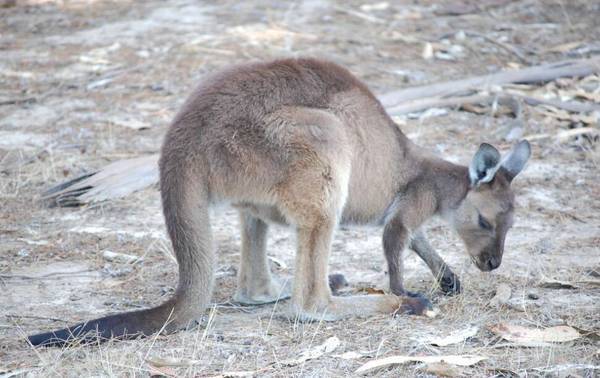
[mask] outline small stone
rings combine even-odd
[[[537,300],[540,298],[539,295],[533,292],[529,292],[527,295],[527,297],[528,299]]]

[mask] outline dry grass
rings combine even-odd
[[[166,366],[161,373],[178,376],[215,376],[228,372],[254,371],[259,376],[347,376],[370,359],[395,355],[481,354],[489,359],[463,371],[464,376],[594,376],[599,366],[598,340],[588,337],[550,347],[522,348],[496,338],[486,327],[501,322],[540,327],[567,324],[594,331],[600,330],[598,278],[590,275],[592,269],[600,270],[600,183],[597,176],[600,158],[597,140],[581,137],[560,141],[551,138],[535,141],[533,160],[515,183],[518,199],[517,223],[508,238],[503,267],[488,275],[471,266],[457,237],[436,220],[429,225],[431,240],[461,277],[466,292],[456,297],[444,297],[436,290],[429,272],[413,253],[407,253],[407,287],[427,294],[441,311],[436,319],[382,316],[331,323],[297,323],[282,316],[285,303],[258,307],[237,307],[228,302],[234,289],[239,245],[236,214],[227,208],[213,216],[220,271],[213,308],[207,311],[202,325],[194,330],[139,340],[55,349],[31,349],[23,336],[103,314],[153,305],[171,293],[177,277],[161,217],[158,194],[153,188],[120,200],[79,209],[48,208],[35,200],[46,187],[117,159],[157,151],[167,123],[201,74],[231,63],[287,55],[309,55],[331,58],[347,66],[377,90],[455,78],[505,67],[517,58],[508,50],[483,39],[448,40],[463,46],[465,55],[452,62],[441,59],[424,61],[421,55],[424,42],[444,44],[439,38],[464,28],[518,47],[534,62],[563,59],[566,52],[552,52],[550,48],[573,42],[592,47],[600,38],[596,17],[599,8],[593,1],[565,2],[520,1],[462,16],[435,15],[433,2],[400,2],[383,11],[360,9],[361,2],[339,3],[334,7],[318,1],[291,4],[223,1],[210,5],[179,1],[61,3],[19,1],[19,6],[0,10],[0,101],[36,99],[0,106],[0,285],[5,295],[0,296],[0,370],[40,376],[113,376],[154,374],[151,361],[164,359],[190,366]],[[444,116],[399,119],[405,132],[418,143],[454,160],[466,161],[481,140],[509,148],[504,138],[516,121],[509,115],[475,114],[451,110]],[[384,285],[385,275],[379,229],[342,229],[334,240],[331,271],[344,273],[354,288]],[[578,125],[553,119],[539,109],[523,106],[524,134],[556,133]],[[270,234],[269,252],[292,268],[294,246],[291,232],[275,227]],[[430,346],[423,340],[432,335],[442,335],[473,325],[480,327],[476,336],[462,343],[443,347]],[[342,342],[334,352],[295,365],[288,362],[335,335]],[[561,81],[558,87],[542,87],[542,92],[583,90],[598,93],[597,78]],[[498,309],[487,306],[498,285],[509,284],[513,292],[510,305]],[[102,252],[107,250],[143,257],[143,261],[132,266],[104,261]],[[377,371],[380,376],[426,375],[411,364]],[[150,126],[140,132],[113,122],[127,115]],[[573,283],[577,289],[548,289],[539,286],[550,278]],[[338,357],[345,352],[359,352],[362,357],[351,360]],[[274,267],[280,275],[291,276],[293,270]]]

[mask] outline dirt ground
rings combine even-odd
[[[157,188],[150,188],[118,200],[77,208],[51,208],[39,201],[39,194],[54,184],[101,167],[114,160],[157,152],[169,121],[200,77],[228,64],[284,56],[313,56],[331,59],[346,66],[377,92],[493,72],[506,68],[589,56],[600,53],[600,4],[595,1],[470,1],[466,2],[404,1],[385,2],[308,0],[299,2],[261,1],[21,1],[0,10],[0,376],[123,376],[127,375],[218,376],[233,371],[262,376],[347,376],[373,358],[395,355],[474,354],[488,359],[462,370],[463,376],[597,376],[600,372],[600,346],[597,336],[540,347],[522,347],[500,339],[487,328],[499,322],[540,328],[566,324],[587,331],[600,331],[600,208],[599,149],[597,141],[588,137],[553,138],[558,132],[581,126],[580,122],[550,116],[543,108],[523,105],[522,119],[484,107],[480,114],[456,109],[436,110],[398,118],[401,129],[417,143],[454,161],[467,162],[481,141],[490,142],[505,151],[511,147],[511,133],[552,135],[532,141],[533,158],[514,184],[518,205],[515,227],[509,233],[502,267],[490,273],[481,273],[470,262],[458,238],[437,219],[427,225],[431,241],[462,279],[463,294],[445,297],[436,288],[432,275],[413,252],[406,252],[406,287],[426,294],[440,311],[437,318],[386,315],[328,323],[296,323],[281,316],[284,303],[244,308],[231,303],[240,246],[237,215],[232,209],[221,209],[212,216],[219,261],[217,289],[204,323],[195,330],[141,340],[108,343],[99,346],[35,349],[26,344],[25,335],[57,328],[105,314],[151,306],[170,294],[176,283],[176,268],[165,233]],[[353,290],[367,287],[384,288],[386,279],[380,228],[339,229],[333,244],[331,271],[345,274]],[[293,275],[294,235],[288,229],[273,227],[269,235],[269,253],[280,262],[272,267],[282,277]],[[579,90],[599,95],[600,78],[565,79],[529,89],[559,95]],[[426,339],[473,326],[479,329],[474,337],[445,347],[431,346]],[[433,376],[414,363],[373,371],[380,376]],[[341,341],[335,350],[305,362],[292,361],[334,335]],[[487,304],[500,284],[508,284],[513,291],[509,304],[494,308]],[[142,257],[133,264],[106,261],[105,250]],[[554,279],[571,284],[558,287],[546,284]],[[430,57],[425,50],[430,42],[434,56]],[[599,128],[597,119],[586,127]]]

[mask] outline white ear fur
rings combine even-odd
[[[529,143],[526,139],[516,144],[512,149],[502,160],[500,166],[504,168],[507,171],[509,180],[511,181],[520,173],[527,162],[531,154],[531,148]]]
[[[486,143],[482,143],[473,158],[469,167],[469,175],[471,183],[471,186],[475,187],[491,181],[500,167],[500,154],[496,148]]]

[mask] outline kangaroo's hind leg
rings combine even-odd
[[[291,133],[295,148],[291,153],[290,163],[286,168],[286,174],[273,191],[276,197],[276,206],[297,232],[297,246],[294,278],[291,302],[291,316],[301,321],[335,320],[350,316],[366,316],[378,313],[392,313],[396,311],[422,314],[428,311],[428,304],[420,298],[390,295],[373,295],[338,297],[333,296],[329,285],[328,274],[328,262],[332,238],[347,199],[351,168],[352,152],[346,139],[345,128],[336,117],[314,109],[299,109],[292,121],[296,127],[285,128]]]
[[[281,283],[272,277],[266,253],[266,238],[269,225],[262,220],[245,211],[240,211],[240,222],[242,234],[242,243],[240,265],[238,276],[238,287],[233,299],[237,302],[250,305],[271,303],[281,299],[285,299],[290,297],[290,284],[285,282]]]

